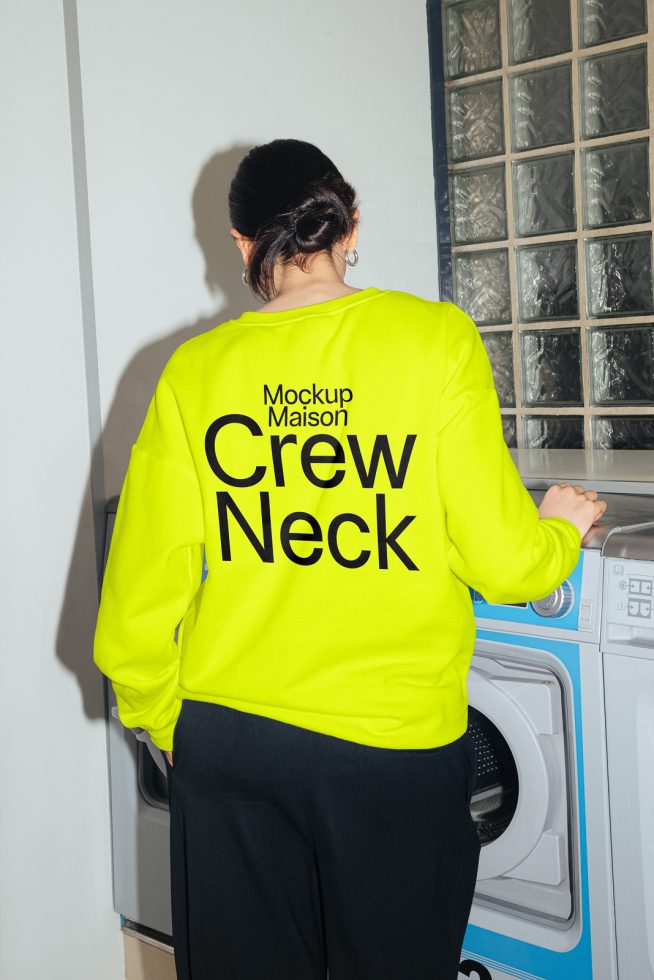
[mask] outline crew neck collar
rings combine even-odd
[[[382,290],[376,287],[371,286],[352,293],[329,300],[285,310],[271,311],[246,311],[239,316],[238,320],[265,322],[280,322],[313,315],[329,314],[346,307],[352,306],[381,294]]]

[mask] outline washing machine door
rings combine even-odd
[[[505,832],[514,817],[519,797],[519,778],[513,753],[501,731],[485,713],[470,705],[468,731],[474,743],[477,769],[471,811],[482,846],[492,844]]]
[[[468,677],[469,730],[476,747],[477,775],[470,809],[482,843],[477,884],[477,894],[533,912],[565,920],[572,914],[572,896],[569,868],[569,829],[568,786],[562,685],[555,672],[532,662],[519,662],[519,649],[503,649],[496,657],[476,651]],[[533,649],[527,653],[533,659]]]

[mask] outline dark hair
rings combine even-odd
[[[313,144],[296,139],[278,139],[252,148],[242,160],[231,182],[229,193],[229,209],[232,226],[243,235],[254,240],[249,262],[249,284],[253,292],[262,299],[269,300],[275,295],[273,268],[279,258],[285,261],[295,260],[298,266],[304,270],[311,255],[331,248],[338,241],[351,233],[355,225],[356,193],[330,159]]]

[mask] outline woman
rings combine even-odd
[[[229,188],[231,232],[245,262],[244,280],[265,304],[182,344],[165,365],[132,453],[121,494],[96,628],[94,660],[112,680],[123,724],[145,728],[166,756],[170,795],[173,934],[178,977],[196,980],[305,980],[329,976],[330,980],[454,980],[473,895],[480,847],[469,809],[475,770],[474,749],[467,733],[466,681],[475,634],[469,586],[494,603],[542,598],[562,582],[578,561],[581,537],[604,509],[595,492],[561,485],[548,491],[538,512],[505,447],[489,362],[475,324],[457,307],[374,286],[356,290],[343,282],[347,266],[356,264],[358,210],[354,189],[316,146],[296,140],[276,140],[247,153]],[[200,582],[203,548],[209,575]]]

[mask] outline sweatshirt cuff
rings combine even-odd
[[[163,751],[172,751],[173,747],[173,735],[181,709],[181,699],[177,699],[177,705],[174,719],[167,725],[161,728],[155,729],[148,729],[151,741],[158,748]]]
[[[158,748],[163,751],[172,751],[173,745],[173,734],[176,722],[163,729],[159,729],[155,732],[151,731],[149,732],[152,743]]]
[[[577,551],[580,549],[582,537],[577,526],[566,518],[557,516],[555,517],[541,518],[559,527],[564,531],[568,544]]]

